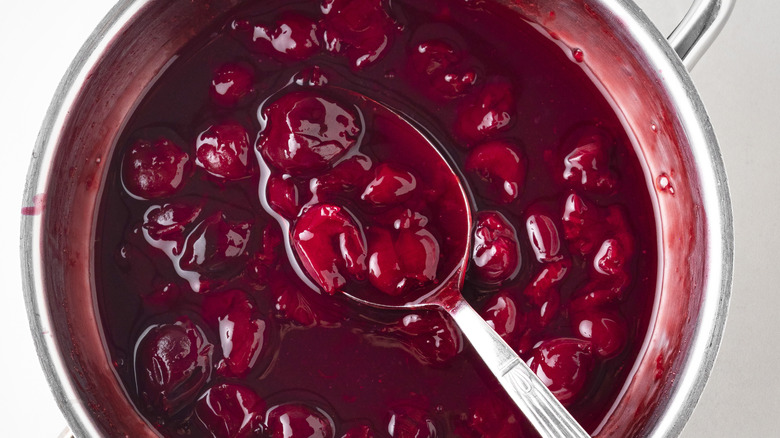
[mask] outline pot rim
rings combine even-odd
[[[648,435],[654,437],[672,437],[680,434],[700,397],[713,367],[725,327],[732,284],[734,253],[733,216],[725,168],[715,135],[705,109],[685,66],[671,46],[640,8],[630,0],[595,0],[628,30],[644,53],[651,68],[663,77],[662,85],[666,88],[688,138],[700,180],[703,210],[708,212],[705,233],[706,243],[706,279],[698,322],[665,410]],[[40,362],[52,392],[72,431],[78,436],[99,436],[99,429],[90,412],[82,403],[67,373],[67,353],[60,348],[52,331],[53,327],[43,283],[44,274],[41,243],[43,226],[42,215],[22,215],[20,248],[23,286],[29,323]],[[117,35],[151,0],[120,0],[99,24],[79,51],[60,83],[48,109],[34,148],[24,193],[24,206],[40,205],[44,200],[36,197],[47,190],[55,150],[69,112],[90,72]]]

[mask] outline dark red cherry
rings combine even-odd
[[[603,358],[611,358],[621,353],[626,345],[628,336],[628,327],[625,318],[621,316],[619,312],[599,309],[592,309],[592,310],[576,313],[572,317],[571,321],[574,332],[580,337],[592,343],[594,352]]]
[[[507,81],[497,80],[486,84],[474,97],[469,99],[459,108],[455,128],[456,134],[465,141],[467,147],[476,142],[493,137],[509,128],[515,114],[515,101],[512,87]]]
[[[204,281],[214,274],[241,269],[246,261],[246,251],[253,223],[247,222],[230,220],[222,211],[217,211],[195,226],[192,232],[187,236],[183,252],[178,262],[181,270],[195,272],[208,278],[197,280],[189,279],[194,292],[206,292],[208,288]]]
[[[252,254],[248,263],[248,270],[251,277],[256,280],[257,284],[265,289],[269,274],[276,266],[279,259],[279,255],[283,248],[283,238],[279,226],[274,222],[268,222],[263,228],[260,240],[260,244],[255,253]]]
[[[275,56],[287,60],[303,60],[317,53],[320,48],[320,42],[317,35],[317,25],[314,20],[297,13],[286,12],[282,14],[273,26],[261,24],[252,24],[246,20],[234,20],[231,26],[236,35],[252,50],[256,52]]]
[[[546,263],[522,292],[528,298],[527,302],[531,309],[527,316],[527,323],[535,325],[539,327],[547,327],[557,315],[560,308],[561,298],[561,284],[571,267],[570,261],[566,260]]]
[[[393,19],[386,13],[384,0],[322,0],[321,7],[324,17],[320,24],[323,31],[323,38],[326,50],[332,53],[344,56],[348,59],[353,69],[363,69],[373,64],[383,57],[393,42],[397,29]]]
[[[549,216],[542,214],[531,214],[526,220],[526,228],[531,246],[539,262],[544,263],[560,260],[562,256],[560,253],[561,245],[557,229],[555,224]]]
[[[400,263],[403,274],[407,281],[413,280],[422,284],[430,282],[435,280],[440,257],[440,249],[439,244],[435,237],[427,229],[403,228],[398,233],[394,246],[396,251],[401,257]]]
[[[272,209],[287,219],[290,220],[298,216],[301,206],[299,192],[298,188],[292,178],[275,175],[271,175],[268,180],[266,188],[266,195],[268,203]]]
[[[611,192],[615,187],[617,178],[610,168],[610,157],[613,147],[613,141],[610,135],[603,130],[595,127],[586,127],[574,131],[563,144],[567,154],[564,159],[564,167],[563,178],[570,183],[586,190],[596,190],[604,192]]]
[[[324,412],[319,409],[302,404],[294,403],[289,403],[273,407],[268,410],[266,423],[268,436],[272,438],[335,438],[335,426],[333,420]]]
[[[337,325],[344,319],[344,315],[326,304],[318,300],[321,296],[307,288],[293,284],[285,279],[271,284],[270,290],[276,294],[274,308],[280,318],[290,321],[299,326],[308,328],[316,326],[328,327]]]
[[[509,409],[507,403],[503,402],[493,395],[480,397],[469,409],[468,425],[472,434],[467,436],[486,438],[515,438],[524,436],[519,420],[515,413]]]
[[[571,267],[571,263],[567,259],[543,265],[540,270],[524,290],[524,295],[530,299],[531,303],[540,306],[549,300],[551,294],[557,294],[561,284]]]
[[[569,244],[570,249],[574,252],[578,252],[583,255],[589,254],[596,250],[601,243],[599,239],[603,234],[603,230],[604,224],[596,207],[589,204],[581,197],[575,194],[570,194],[566,200],[562,217],[562,222],[564,231],[564,235]]]
[[[250,67],[235,63],[227,63],[220,66],[214,73],[210,88],[210,95],[212,100],[220,106],[229,107],[233,107],[237,105],[241,102],[254,91],[254,74]]]
[[[267,354],[270,343],[270,328],[268,323],[257,310],[255,305],[244,291],[237,290],[230,290],[208,295],[203,303],[203,310],[204,316],[208,322],[215,326],[219,334],[222,353],[222,358],[217,365],[217,371],[220,375],[241,377],[245,375]]]
[[[526,313],[526,321],[530,326],[541,327],[548,327],[559,314],[561,301],[560,291],[557,288],[548,290],[544,300],[533,304],[530,311]]]
[[[138,340],[135,355],[135,369],[137,386],[143,409],[155,416],[169,417],[175,414],[193,401],[210,376],[212,351],[214,347],[207,340],[202,330],[186,317],[182,317],[172,324],[162,324],[149,327]]]
[[[266,404],[252,389],[238,384],[224,383],[210,387],[198,400],[195,406],[195,412],[198,419],[215,438],[244,438],[256,436],[262,431]]]
[[[463,347],[462,335],[450,318],[443,315],[439,312],[431,311],[431,312],[407,314],[395,324],[388,328],[387,332],[396,336],[406,349],[422,364],[435,366],[447,363],[459,353]]]
[[[439,40],[429,40],[414,46],[410,55],[410,63],[412,71],[419,77],[424,78],[427,91],[434,91],[433,95],[449,98],[460,96],[470,90],[476,81],[477,75],[473,68],[464,65],[463,59],[464,55],[452,47],[449,43]]]
[[[494,141],[484,143],[471,150],[465,162],[465,170],[473,173],[484,185],[482,191],[487,198],[505,204],[512,203],[520,197],[524,185],[526,170],[524,158],[517,147],[505,141]]]
[[[559,338],[545,341],[535,348],[529,366],[537,375],[559,401],[565,406],[571,405],[582,395],[595,364],[590,343],[582,340],[566,338]]]
[[[598,273],[606,275],[616,275],[622,272],[626,269],[627,261],[627,254],[621,243],[615,239],[608,239],[604,241],[594,257],[593,266]]]
[[[196,164],[204,169],[212,175],[227,180],[238,180],[249,176],[253,172],[249,160],[249,136],[245,128],[237,122],[227,122],[220,124],[212,125],[198,136],[195,147],[196,151]]]
[[[500,212],[481,212],[477,215],[474,236],[474,242],[472,258],[473,262],[473,271],[480,281],[490,284],[498,284],[511,278],[519,271],[521,261],[520,258],[519,247],[515,231],[508,221]]]
[[[418,44],[414,47],[410,56],[410,61],[413,68],[416,72],[431,76],[442,73],[452,66],[460,61],[460,55],[449,43],[439,40],[430,40]]]
[[[391,219],[387,221],[389,226],[397,230],[410,229],[418,229],[426,227],[429,221],[429,220],[425,215],[407,208],[400,208],[396,210],[393,210],[386,215],[383,215],[376,220]]]
[[[176,242],[176,252],[180,254],[185,235],[185,230],[195,223],[202,211],[201,205],[182,202],[175,202],[149,208],[144,215],[144,222],[142,226],[146,236],[156,247],[160,247],[165,242]]]
[[[425,228],[404,228],[397,232],[392,232],[388,229],[373,226],[368,233],[368,265],[369,279],[372,285],[384,293],[395,296],[400,295],[417,286],[435,281],[440,255],[440,250],[438,242],[432,234]]]
[[[413,194],[417,186],[417,178],[410,172],[395,164],[383,163],[376,167],[373,180],[370,181],[361,195],[361,199],[375,205],[386,205],[401,204],[408,200]]]
[[[599,268],[604,272],[611,271],[612,275],[617,275],[617,271],[625,271],[628,262],[633,255],[634,251],[634,239],[632,230],[628,222],[627,216],[623,209],[616,205],[613,205],[608,207],[605,219],[606,225],[605,236],[615,241],[607,244],[606,249],[603,242],[599,252],[603,249],[604,253],[602,257],[598,257],[603,265]],[[618,269],[619,265],[623,269]]]
[[[257,147],[268,162],[285,173],[297,175],[324,170],[354,146],[362,129],[357,118],[351,109],[327,97],[311,91],[299,91],[286,94],[269,104],[262,112],[265,126],[259,137]]]
[[[128,150],[123,158],[121,175],[123,185],[127,192],[134,197],[142,199],[151,199],[169,196],[181,189],[186,182],[192,167],[189,156],[178,146],[166,138],[159,138],[153,141],[141,139],[135,142]]]
[[[434,422],[426,410],[421,408],[414,404],[400,404],[395,406],[390,410],[387,425],[387,431],[390,437],[395,438],[435,438],[439,435]]]
[[[392,235],[389,229],[373,227],[368,232],[368,245],[369,250],[368,255],[369,280],[374,287],[385,293],[392,295],[399,295],[404,292],[405,280],[402,273],[400,259],[395,249]]]
[[[370,171],[373,164],[371,159],[365,155],[357,154],[340,162],[332,169],[312,180],[311,187],[313,193],[319,196],[324,195],[341,195],[359,188],[362,189],[366,186],[373,176],[373,172]]]
[[[494,295],[486,302],[481,314],[483,318],[496,332],[505,341],[509,344],[511,344],[516,335],[520,333],[523,328],[523,322],[518,313],[517,305],[509,293],[503,292]]]
[[[293,78],[293,80],[298,86],[317,87],[323,87],[329,83],[329,74],[324,69],[317,65],[309,67],[305,67],[299,71]]]
[[[292,231],[292,243],[302,266],[313,280],[327,293],[332,294],[342,289],[350,276],[359,279],[365,278],[367,267],[366,241],[361,230],[349,213],[341,207],[327,204],[318,204],[307,209],[297,220]]]

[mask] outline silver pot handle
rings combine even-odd
[[[686,68],[690,71],[710,46],[721,31],[732,11],[736,0],[695,0],[693,4],[685,16],[668,38],[670,44],[680,57]]]

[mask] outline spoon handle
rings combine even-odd
[[[455,306],[448,311],[484,362],[519,408],[543,438],[584,438],[590,436],[577,422],[552,394],[544,384],[512,348],[507,345],[498,335],[466,301],[461,299]]]

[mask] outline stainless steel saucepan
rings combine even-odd
[[[731,286],[734,243],[731,208],[724,168],[713,129],[688,72],[721,29],[733,5],[733,0],[695,0],[690,11],[667,41],[631,0],[493,0],[505,3],[555,37],[562,47],[585,52],[585,69],[613,105],[635,143],[654,202],[659,241],[658,286],[655,311],[639,357],[610,412],[596,432],[599,437],[651,436],[661,437],[677,436],[690,416],[711,371],[724,328]],[[90,37],[67,72],[51,104],[36,145],[25,192],[26,215],[22,217],[22,268],[29,320],[42,365],[58,403],[75,435],[86,437],[157,436],[156,432],[136,411],[115,374],[104,345],[94,294],[93,246],[98,205],[116,138],[133,110],[158,75],[182,47],[210,23],[242,0],[122,0],[114,7]]]

